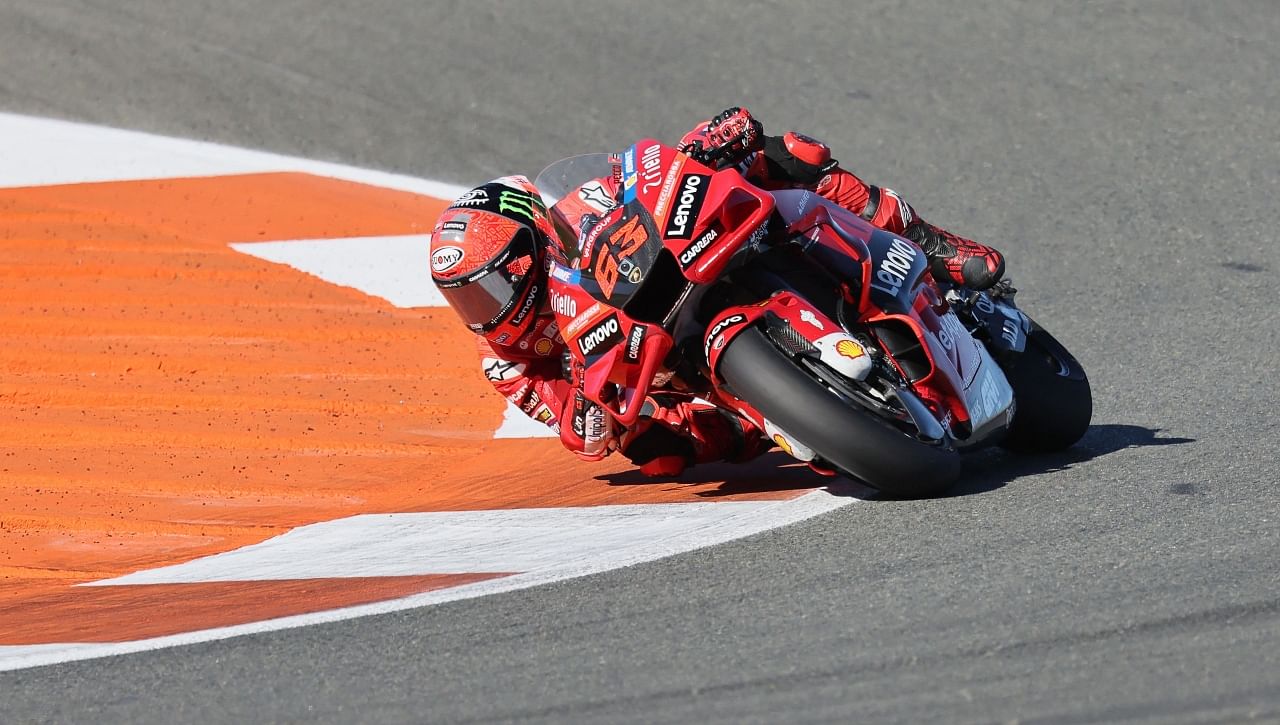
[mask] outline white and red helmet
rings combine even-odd
[[[470,330],[499,345],[513,344],[531,328],[542,300],[546,297],[545,248],[557,236],[537,189],[523,176],[506,176],[484,184],[465,193],[443,212],[431,235],[431,277],[446,300]]]

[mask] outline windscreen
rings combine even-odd
[[[591,180],[609,178],[613,172],[609,153],[593,153],[565,158],[546,167],[536,178],[534,183],[548,208],[553,206],[571,192]]]
[[[617,200],[611,196],[612,180],[619,178],[621,170],[617,156],[602,153],[572,156],[554,163],[542,171],[534,182],[548,209],[566,258],[573,261],[579,256],[580,240],[608,210],[617,205]],[[608,189],[604,184],[605,180],[610,182]]]

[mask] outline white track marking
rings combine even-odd
[[[566,562],[625,556],[662,542],[677,540],[742,517],[753,518],[757,509],[771,507],[769,502],[640,504],[528,509],[456,511],[359,515],[300,527],[257,544],[179,564],[138,572],[81,586],[106,586],[351,577],[405,576],[467,572],[524,572],[561,565]]]
[[[398,307],[442,307],[447,305],[429,276],[429,235],[397,236],[279,241],[230,244],[233,249],[266,260],[287,265],[336,285],[354,288],[368,295],[381,298]]]
[[[722,543],[804,520],[841,507],[860,499],[833,496],[823,491],[815,491],[792,500],[766,503],[746,509],[738,508],[735,515],[680,537],[652,541],[624,552],[606,552],[507,577],[370,604],[213,629],[121,643],[0,646],[0,671],[113,655],[131,653],[392,612],[521,589],[624,567]],[[695,507],[701,504],[675,504]]]
[[[559,438],[557,434],[545,425],[531,418],[518,408],[508,402],[507,406],[504,411],[503,419],[498,428],[493,434],[494,439],[539,438]]]
[[[0,187],[31,186],[125,180],[296,171],[416,193],[452,201],[466,191],[466,187],[403,175],[240,148],[65,121],[0,113]]]

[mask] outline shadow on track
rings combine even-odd
[[[937,497],[944,498],[978,494],[995,490],[1022,476],[1066,470],[1077,464],[1129,448],[1176,445],[1194,442],[1193,438],[1159,437],[1161,429],[1119,424],[1093,425],[1078,443],[1065,451],[1047,454],[1017,454],[998,448],[987,449],[964,456],[964,468],[960,481]],[[662,485],[674,486],[721,482],[718,487],[695,494],[705,498],[791,490],[824,488],[833,495],[866,498],[870,495],[886,500],[894,500],[870,490],[862,484],[842,477],[824,478],[776,449],[746,464],[713,463],[696,466],[675,477],[646,477],[636,469],[595,477],[611,486]]]
[[[719,487],[696,493],[701,498],[715,498],[732,495],[823,488],[833,495],[864,497],[873,492],[862,485],[842,477],[824,477],[810,470],[807,465],[798,462],[780,451],[773,450],[748,463],[742,464],[718,463],[701,464],[673,477],[647,477],[636,469],[595,477],[611,486],[704,484],[720,482]]]
[[[1130,448],[1176,445],[1194,442],[1193,438],[1171,437],[1157,437],[1162,429],[1120,424],[1092,425],[1082,439],[1069,449],[1055,453],[1041,454],[1018,454],[999,448],[986,449],[964,457],[964,471],[959,482],[941,494],[941,498],[962,496],[983,493],[997,489],[1022,476],[1066,470],[1077,464]]]

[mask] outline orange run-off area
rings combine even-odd
[[[0,645],[124,641],[366,603],[502,576],[508,572],[462,572],[442,575],[87,587],[74,585],[253,545],[301,525],[363,513],[466,510],[719,500],[782,499],[814,486],[810,477],[775,470],[724,481],[725,467],[704,470],[691,482],[642,480],[619,455],[601,464],[579,463],[552,439],[493,440],[505,405],[480,373],[466,332],[446,308],[399,309],[382,300],[230,249],[232,242],[427,234],[445,203],[425,196],[305,174],[267,174],[0,189],[0,500]]]

